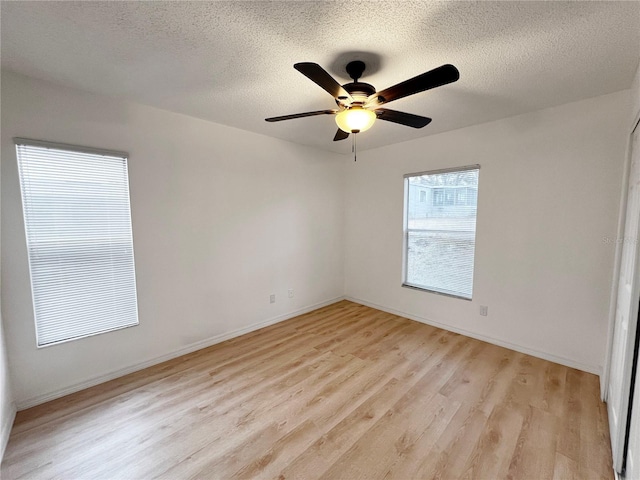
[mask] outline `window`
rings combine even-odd
[[[461,168],[405,175],[404,259],[404,271],[403,286],[411,287],[468,299],[472,297],[477,204],[477,193],[479,173],[479,165]],[[429,199],[426,203],[416,202],[416,191],[433,191],[425,197]]]
[[[44,346],[131,326],[138,325],[137,306],[127,170],[127,154],[23,139],[15,139],[22,196],[36,328],[37,346]]]
[[[424,203],[425,201],[426,203],[426,190],[421,190],[420,193],[420,202]]]

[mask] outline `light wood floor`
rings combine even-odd
[[[598,380],[595,376],[345,301],[19,413],[2,464],[2,479],[182,479],[186,478],[371,479],[570,479],[613,478],[606,411],[599,399]]]

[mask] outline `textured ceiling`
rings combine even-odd
[[[276,123],[264,122],[265,117],[332,108],[336,105],[330,95],[292,68],[293,63],[307,61],[319,63],[343,84],[349,80],[343,68],[350,59],[364,59],[368,65],[362,80],[382,89],[448,62],[456,65],[461,75],[459,82],[393,102],[388,107],[434,118],[432,123],[419,131],[380,120],[358,138],[359,150],[376,147],[629,88],[640,57],[640,2],[588,2],[584,1],[506,2],[347,1],[329,2],[257,1],[207,2],[1,2],[1,59],[3,68],[56,83],[138,102],[279,138],[343,153],[350,153],[351,141],[332,142],[336,127],[331,116],[311,117]]]

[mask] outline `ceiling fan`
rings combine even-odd
[[[338,128],[333,141],[345,140],[351,133],[360,133],[370,128],[377,118],[415,128],[421,128],[432,122],[430,118],[380,107],[392,101],[457,81],[460,73],[454,65],[446,64],[405,81],[378,92],[372,85],[358,81],[366,67],[364,62],[357,60],[348,63],[345,69],[354,82],[341,85],[318,64],[309,62],[295,63],[294,68],[324,89],[334,97],[339,109],[329,109],[268,118],[267,123],[318,115],[334,115]]]

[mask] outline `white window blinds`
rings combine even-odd
[[[26,233],[38,347],[105,332],[138,324],[133,248],[128,187],[127,154],[14,138],[16,145]]]
[[[404,285],[468,299],[472,299],[479,165],[457,169],[405,175]]]

